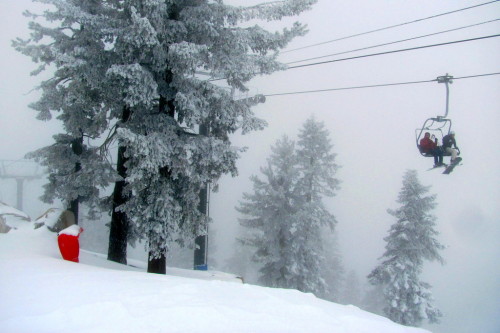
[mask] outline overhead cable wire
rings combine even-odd
[[[350,90],[370,88],[384,87],[395,86],[407,85],[427,83],[433,82],[437,82],[439,79],[433,79],[431,80],[427,80],[413,81],[392,83],[378,84],[371,85],[355,86],[336,88],[322,89],[302,91],[289,92],[269,94],[264,94],[265,98],[270,97],[291,95],[295,95],[313,93],[328,92],[335,91]],[[500,72],[493,72],[495,73],[479,74],[460,77],[452,77],[453,80],[474,78],[483,77],[487,76],[500,75]]]
[[[348,53],[380,47],[399,43],[436,35],[450,32],[468,28],[477,26],[493,22],[500,20],[500,18],[487,21],[470,25],[438,32],[409,38],[391,42],[360,48],[342,52],[321,56],[300,60],[289,62],[285,64],[287,65],[297,63],[329,57]]]
[[[295,95],[302,94],[315,93],[335,91],[350,90],[370,88],[383,87],[392,86],[405,85],[416,84],[427,83],[437,81],[437,78],[432,80],[427,80],[407,82],[390,83],[382,84],[355,86],[336,88],[332,88],[312,90],[302,91],[289,92],[269,94],[264,94],[265,97],[283,96],[288,95]]]
[[[496,0],[488,2],[451,11],[411,21],[389,26],[369,31],[351,35],[330,40],[323,42],[317,43],[296,48],[290,50],[282,51],[281,54],[295,51],[313,47],[330,43],[351,38],[373,33],[398,27],[410,24],[427,20],[467,10],[486,5],[496,2],[500,1],[500,0]]]
[[[480,74],[467,76],[457,77],[453,77],[453,80],[465,79],[474,78],[483,77],[487,76],[500,75],[500,72],[498,72],[494,73]]]
[[[494,35],[484,36],[462,40],[441,43],[421,46],[403,49],[382,52],[362,55],[345,58],[336,59],[320,62],[291,66],[285,69],[288,70],[319,65],[350,60],[352,60],[364,58],[384,55],[416,50],[420,49],[424,49],[434,47],[449,45],[474,41],[482,40],[491,38],[500,37],[500,34],[496,34]],[[224,76],[219,78],[214,78],[206,80],[209,82],[227,79]]]
[[[436,44],[426,45],[409,48],[375,53],[357,56],[350,57],[346,58],[336,59],[326,61],[307,64],[292,66],[288,67],[287,70],[292,69],[307,67],[337,62],[377,56],[390,54],[410,51],[434,47],[449,45],[460,43],[475,41],[481,40],[498,37],[500,36],[500,34],[496,34],[494,35],[484,36],[462,40],[440,43]]]

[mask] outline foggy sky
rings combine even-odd
[[[442,254],[447,265],[428,264],[423,279],[432,285],[437,307],[445,313],[441,324],[429,326],[432,331],[441,333],[500,332],[500,269],[498,263],[500,255],[500,180],[498,151],[500,115],[500,75],[480,78],[455,80],[450,87],[450,116],[464,162],[450,176],[442,175],[440,170],[425,171],[433,165],[432,159],[422,158],[415,147],[415,131],[427,118],[445,114],[445,86],[436,83],[270,97],[254,111],[270,125],[263,131],[233,138],[234,145],[250,147],[238,162],[239,176],[222,178],[219,192],[211,195],[210,210],[216,231],[217,257],[222,263],[230,254],[238,217],[234,209],[243,192],[251,190],[250,174],[258,174],[270,153],[270,146],[284,134],[294,139],[304,122],[311,115],[326,123],[341,168],[337,174],[343,185],[335,197],[325,201],[339,222],[337,230],[346,270],[354,269],[362,279],[374,268],[383,252],[388,229],[395,221],[385,210],[399,207],[396,201],[405,169],[417,169],[422,184],[431,185],[430,194],[437,194],[437,228],[441,233],[438,239],[448,247]],[[500,72],[500,38],[289,70],[253,80],[249,85],[252,93],[266,94],[434,79],[447,73],[456,77]],[[36,8],[27,0],[0,0],[0,8],[3,18],[0,22],[1,81],[0,86],[0,159],[20,159],[27,152],[52,143],[51,135],[58,130],[57,122],[44,123],[35,119],[35,112],[26,106],[37,98],[37,92],[30,92],[39,80],[28,75],[36,66],[10,47],[10,40],[18,36],[27,37],[27,21],[19,14],[26,8]],[[430,16],[482,3],[487,1],[444,0],[440,1],[424,0],[352,0],[346,1],[320,0],[313,10],[271,27],[283,26],[297,20],[308,24],[309,34],[291,43],[291,49]],[[287,62],[433,33],[498,18],[500,2],[477,8],[376,33],[283,54],[279,58]],[[481,26],[394,45],[335,57],[331,59],[446,42],[496,34],[500,31],[500,23],[496,22]],[[0,180],[0,200],[12,204],[13,181]],[[42,213],[42,204],[29,201],[25,210],[31,214]],[[232,0],[229,4],[251,5],[262,1]],[[26,185],[31,194],[40,192],[40,183]]]

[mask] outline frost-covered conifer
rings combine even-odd
[[[327,210],[323,202],[325,196],[330,197],[335,195],[335,191],[339,188],[339,180],[335,177],[338,166],[335,162],[336,155],[331,151],[332,147],[329,137],[329,133],[322,122],[317,121],[312,117],[307,119],[299,133],[299,138],[297,146],[298,167],[300,174],[296,190],[301,196],[300,209],[296,216],[297,222],[296,242],[302,249],[301,255],[298,259],[298,264],[302,271],[301,275],[304,280],[300,283],[314,286],[318,294],[324,293],[327,288],[325,281],[321,278],[325,263],[324,250],[322,234],[328,227],[332,233],[336,222],[334,215]]]
[[[323,125],[311,118],[305,124],[299,137],[298,149],[294,150],[292,143],[286,139],[278,141],[269,160],[269,165],[261,170],[266,179],[252,178],[255,193],[246,195],[238,210],[246,216],[239,222],[244,226],[254,230],[253,237],[246,237],[246,243],[256,248],[255,260],[263,264],[260,281],[265,285],[275,287],[292,288],[307,292],[312,292],[321,297],[331,297],[330,290],[335,294],[334,288],[330,289],[325,280],[327,276],[330,284],[336,275],[326,268],[325,251],[323,244],[325,230],[332,232],[336,218],[323,206],[322,199],[324,195],[333,195],[338,186],[338,181],[333,177],[337,168],[334,162],[335,155],[331,153],[328,132]],[[329,260],[335,257],[335,253],[328,253]]]
[[[336,154],[331,151],[333,147],[329,138],[329,133],[322,122],[317,121],[311,116],[305,123],[299,134],[299,139],[297,144],[301,177],[300,185],[306,201],[309,203],[316,203],[319,205],[323,196],[331,197],[335,195],[335,191],[339,188],[340,181],[335,176],[339,166],[335,162]],[[334,223],[335,219],[332,217],[324,219],[325,224]],[[317,209],[322,211],[322,207],[318,206]]]
[[[100,20],[88,13],[96,13],[101,10],[100,1],[79,1],[80,10],[76,10],[76,5],[71,1],[59,2],[56,10],[47,12],[43,15],[46,21],[52,23],[45,26],[35,20],[30,23],[31,38],[24,41],[18,38],[12,45],[19,51],[31,57],[40,66],[31,74],[36,75],[47,69],[53,71],[52,77],[42,82],[39,87],[42,93],[40,99],[30,106],[37,111],[39,120],[50,120],[54,111],[58,113],[57,117],[63,124],[65,133],[54,136],[55,143],[27,155],[36,159],[49,170],[49,182],[45,186],[45,192],[41,200],[51,203],[56,197],[73,210],[78,219],[78,201],[84,201],[92,207],[97,206],[100,190],[116,179],[113,169],[101,154],[97,148],[88,143],[92,140],[98,138],[108,126],[107,117],[108,108],[103,103],[104,86],[99,85],[102,74],[102,60],[97,57],[104,49],[103,36],[94,29]],[[37,15],[26,12],[26,15],[36,19]],[[60,22],[56,26],[51,22]]]
[[[220,86],[220,81],[239,91],[246,91],[246,83],[256,75],[269,73],[286,68],[276,60],[278,51],[294,38],[305,33],[305,27],[298,23],[280,32],[269,32],[258,26],[240,27],[240,23],[256,19],[279,20],[284,17],[296,15],[309,8],[317,0],[292,0],[267,3],[246,8],[226,5],[221,1],[197,0],[83,0],[42,0],[54,7],[44,15],[55,27],[31,26],[34,33],[31,41],[19,41],[16,47],[44,65],[55,65],[55,76],[42,84],[44,90],[38,109],[46,119],[51,111],[63,111],[67,103],[88,99],[81,107],[68,110],[72,116],[89,114],[100,134],[116,125],[113,137],[119,140],[124,165],[118,165],[126,174],[120,206],[114,209],[130,220],[134,237],[147,238],[150,252],[150,272],[164,272],[166,251],[175,234],[179,243],[183,243],[204,231],[208,218],[197,210],[200,189],[208,183],[215,183],[222,174],[236,174],[236,160],[242,150],[231,146],[229,134],[241,129],[243,133],[264,128],[265,123],[254,115],[250,108],[257,100],[233,100],[228,90]],[[208,128],[207,135],[194,135],[200,126]],[[223,78],[218,81],[211,81],[197,73],[208,73],[210,78]]]
[[[435,195],[424,196],[430,189],[420,184],[415,170],[408,170],[403,177],[403,185],[397,201],[402,206],[395,210],[388,210],[389,214],[396,218],[397,222],[391,226],[388,236],[383,239],[387,242],[385,254],[381,257],[382,262],[369,274],[368,278],[372,284],[382,287],[385,301],[384,312],[391,320],[407,326],[419,326],[423,320],[427,320],[431,323],[437,322],[442,315],[440,311],[432,305],[433,300],[429,284],[421,281],[419,276],[422,272],[424,260],[444,262],[438,251],[444,248],[435,238],[439,233],[434,229],[435,217],[429,212],[436,207]]]
[[[297,230],[296,213],[301,208],[298,204],[300,200],[295,192],[295,189],[299,176],[294,148],[294,143],[285,136],[272,147],[272,153],[268,160],[268,166],[261,168],[261,172],[265,178],[261,179],[256,176],[252,176],[253,188],[253,194],[245,193],[237,210],[245,216],[240,219],[240,224],[249,229],[242,243],[255,248],[254,261],[262,264],[259,282],[266,286],[285,288],[293,288],[305,291],[312,291],[298,281],[301,268],[297,264],[301,244],[295,242]]]

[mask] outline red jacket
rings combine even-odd
[[[436,143],[430,139],[425,137],[424,138],[420,140],[420,144],[421,150],[425,153],[429,152],[435,148],[437,147]]]

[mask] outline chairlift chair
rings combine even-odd
[[[431,137],[438,140],[438,145],[443,145],[443,137],[451,132],[452,123],[451,119],[447,118],[449,109],[449,86],[452,82],[453,77],[447,74],[445,76],[441,76],[436,79],[438,83],[445,83],[446,89],[446,111],[444,116],[440,116],[429,118],[425,121],[422,127],[416,130],[416,144],[419,151],[422,156],[427,157],[433,157],[433,155],[428,153],[423,152],[420,146],[420,141],[423,137],[426,131],[427,132],[431,133]],[[443,156],[450,156],[450,154],[446,152],[443,152]]]
[[[427,131],[431,134],[431,140],[437,140],[437,145],[442,145],[444,136],[450,133],[451,129],[452,123],[451,119],[444,118],[439,116],[437,117],[428,119],[424,122],[423,126],[415,131],[416,135],[416,144],[419,151],[422,156],[427,157],[433,157],[433,155],[428,153],[423,152],[420,146],[420,141],[424,136]],[[450,154],[446,152],[443,152],[443,156],[450,156]]]

